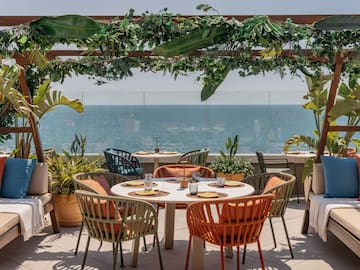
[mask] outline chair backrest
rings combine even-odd
[[[212,169],[208,168],[209,167],[195,165],[181,164],[173,164],[169,165],[164,165],[159,167],[154,170],[153,176],[154,178],[167,177],[191,177],[193,172],[199,172],[201,177],[207,178],[211,178],[215,177],[215,174]]]
[[[206,165],[209,149],[205,149],[200,149],[192,150],[183,154],[179,159],[177,163],[184,164],[200,165],[202,166]]]
[[[124,182],[129,181],[130,179],[124,176],[118,174],[107,172],[81,172],[83,173],[79,173],[72,175],[72,180],[74,184],[75,190],[83,190],[95,193],[99,193],[104,194],[97,189],[97,187],[92,184],[91,184],[90,180],[97,182],[105,189],[105,191],[114,185],[117,184]],[[107,194],[109,195],[111,194],[108,190]],[[103,187],[106,186],[108,187]]]
[[[293,175],[285,173],[261,173],[249,176],[243,179],[242,182],[252,185],[255,189],[255,194],[273,194],[274,196],[273,203],[270,212],[269,217],[279,217],[284,215],[289,200],[292,194],[296,181],[296,177]]]
[[[260,170],[261,173],[265,173],[266,171],[266,167],[264,157],[262,152],[258,151],[256,151],[256,154]]]
[[[75,194],[83,219],[85,225],[88,231],[90,237],[103,241],[114,242],[130,240],[150,234],[154,234],[157,230],[158,222],[156,211],[154,207],[151,204],[144,201],[113,196],[101,195],[82,190],[76,190]]]
[[[121,174],[127,176],[139,176],[139,177],[143,175],[143,170],[139,161],[136,157],[131,155],[131,153],[123,150],[113,148],[109,148],[104,150],[105,159],[110,172]]]
[[[218,245],[225,246],[236,246],[256,242],[260,235],[264,222],[268,216],[273,197],[271,194],[251,196],[233,199],[229,199],[195,202],[189,205],[187,209],[187,222],[190,234],[201,238],[208,242]]]

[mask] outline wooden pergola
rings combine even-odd
[[[333,132],[360,131],[360,126],[330,126],[328,115],[331,109],[334,105],[336,95],[340,80],[341,72],[344,62],[351,52],[347,53],[337,53],[335,60],[335,70],[333,75],[333,79],[331,83],[325,115],[325,119],[320,138],[317,155],[316,162],[320,162],[320,157],[324,151],[327,137],[329,132]],[[39,161],[44,161],[39,131],[35,121],[32,115],[29,120],[30,127],[12,127],[0,128],[0,133],[16,133],[31,132],[33,136],[36,151]],[[289,17],[295,24],[311,24],[332,15],[327,14],[321,15],[274,15],[268,16],[272,21],[283,22]],[[14,26],[22,24],[27,24],[34,20],[41,18],[41,16],[0,16],[0,26]],[[59,56],[82,56],[84,51],[78,50],[50,50],[47,55],[50,59]],[[23,94],[29,98],[29,102],[31,102],[29,91],[25,78],[25,71],[22,71],[20,77],[20,83]],[[31,62],[28,54],[15,56],[17,63],[25,67]],[[134,51],[129,53],[129,57],[149,56],[154,55],[149,51]],[[229,18],[235,18],[238,22],[254,16],[250,15],[222,15],[222,17]],[[87,16],[105,22],[115,19],[115,16]],[[319,62],[327,60],[311,55],[311,52],[304,50],[304,54],[311,58],[316,58]],[[235,51],[224,51],[219,54],[232,56],[237,55]],[[291,57],[294,53],[290,50],[284,50],[282,53],[283,56]],[[260,51],[252,51],[252,56],[258,56]],[[196,56],[201,55],[201,52],[194,52],[189,55]],[[102,54],[98,51],[91,54],[94,56]],[[307,227],[303,227],[303,232],[307,232]],[[118,19],[122,19],[122,16],[117,16]],[[191,16],[180,16],[183,17],[193,17]],[[352,16],[360,16],[356,14]],[[304,218],[309,219],[308,216]]]

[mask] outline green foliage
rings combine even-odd
[[[244,173],[245,175],[249,175],[253,174],[254,169],[251,163],[247,161],[243,160],[239,157],[236,156],[238,148],[238,135],[235,135],[233,140],[229,137],[228,137],[225,145],[227,152],[220,151],[220,157],[213,161],[209,167],[216,173],[220,172],[227,174]]]
[[[75,15],[66,15],[64,16],[59,16],[55,17],[45,16],[37,20],[30,23],[30,32],[34,37],[41,36],[46,36],[51,39],[84,39],[88,38],[97,33],[101,31],[102,27],[102,23],[85,16]],[[23,37],[18,41],[24,43],[26,42],[25,37]]]
[[[279,23],[270,21],[267,16],[257,16],[247,19],[242,22],[217,15],[208,15],[200,17],[181,17],[177,14],[172,14],[165,9],[156,14],[144,13],[139,17],[134,17],[134,10],[130,10],[121,20],[117,18],[105,24],[77,15],[68,15],[55,18],[45,17],[29,25],[21,25],[15,28],[8,28],[0,31],[0,55],[10,56],[15,52],[21,53],[31,51],[37,65],[31,65],[27,81],[34,81],[34,89],[46,78],[55,81],[62,81],[73,74],[86,74],[100,84],[110,80],[117,80],[132,76],[134,67],[144,71],[159,71],[168,72],[176,78],[189,72],[200,72],[198,79],[203,81],[202,100],[209,98],[223,81],[229,71],[236,70],[241,77],[260,74],[271,71],[283,76],[288,73],[298,76],[299,72],[310,76],[325,70],[333,73],[335,53],[351,49],[358,53],[351,54],[350,61],[344,63],[343,74],[360,73],[360,66],[358,42],[360,38],[360,28],[328,31],[320,31],[312,25],[297,25],[288,20]],[[40,55],[50,50],[57,43],[76,46],[86,51],[83,57],[71,59],[54,59],[48,62]],[[142,57],[128,57],[132,51],[155,50],[168,47],[168,52],[163,54],[169,57],[160,56]],[[348,24],[353,18],[348,16],[334,18],[344,25]],[[200,49],[202,56],[190,57],[191,51]],[[215,10],[208,5],[204,4],[198,7],[204,11]],[[283,53],[284,48],[292,50],[293,54],[289,57]],[[303,52],[304,44],[313,56],[309,57]],[[90,53],[101,50],[102,56],[90,56]],[[259,54],[251,56],[251,50],[260,50]],[[36,84],[33,75],[42,78]],[[232,54],[226,54],[227,50],[231,50]],[[173,58],[174,54],[182,54]]]
[[[69,194],[74,192],[74,186],[72,180],[72,175],[81,172],[102,171],[101,164],[102,166],[102,161],[100,157],[93,160],[91,160],[84,155],[86,142],[86,137],[75,135],[75,138],[71,145],[70,152],[62,149],[62,154],[55,153],[54,155],[48,156],[47,161],[49,173],[51,174],[51,192],[58,194]]]

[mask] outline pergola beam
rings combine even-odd
[[[270,20],[277,22],[284,22],[286,19],[291,18],[292,22],[296,24],[313,24],[313,23],[330,16],[332,16],[335,14],[328,14],[306,15],[295,15],[291,14],[287,15],[269,15]],[[44,16],[0,16],[0,26],[14,26],[22,24],[27,24],[35,20],[39,19]],[[92,18],[97,20],[106,21],[114,20],[116,18],[122,19],[125,16],[103,15],[105,16],[91,15],[84,15]],[[253,17],[255,15],[217,15],[227,18],[233,18],[239,21],[242,21],[249,18]],[[202,15],[181,15],[180,17],[184,18],[199,17],[205,17]],[[348,14],[346,15],[359,16],[358,14]],[[134,19],[141,18],[140,16],[134,16]],[[218,16],[216,15],[210,15],[213,16]],[[173,18],[176,19],[176,17]]]

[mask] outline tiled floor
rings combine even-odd
[[[311,235],[304,236],[300,232],[302,221],[304,204],[293,201],[289,205],[286,215],[287,223],[295,256],[295,259],[290,259],[285,237],[280,219],[275,219],[274,226],[278,241],[278,247],[274,250],[269,223],[266,221],[262,234],[261,240],[266,269],[292,269],[311,270],[334,269],[345,270],[360,269],[360,259],[332,235],[328,236],[328,242],[324,243],[317,236]],[[0,269],[35,269],[57,269],[61,270],[72,269],[80,269],[83,255],[85,236],[82,240],[79,254],[74,256],[74,250],[78,233],[78,228],[62,228],[60,235],[51,235],[51,227],[47,227],[44,233],[26,242],[19,238],[11,243],[0,251]],[[184,210],[177,210],[176,217],[175,248],[171,250],[162,249],[162,253],[165,269],[175,270],[184,268],[188,236]],[[111,269],[112,263],[111,244],[105,243],[99,252],[97,250],[98,242],[93,241],[90,248],[85,269],[91,270],[100,269]],[[160,269],[155,249],[146,254],[140,254],[137,269],[142,270]],[[207,254],[205,258],[206,269],[220,269],[220,253],[217,247],[207,244],[206,246]],[[241,269],[260,269],[260,265],[256,245],[249,245],[245,264],[241,265]],[[124,243],[124,248],[126,269],[135,269],[129,266],[131,243]],[[236,269],[236,259],[225,258],[225,269]],[[160,212],[160,240],[163,234],[163,212]],[[148,243],[152,243],[152,237],[148,237]],[[117,269],[121,268],[119,263]]]

